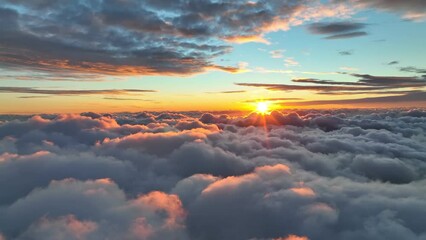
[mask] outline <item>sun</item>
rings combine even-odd
[[[260,113],[261,114],[265,114],[269,113],[269,103],[265,102],[258,102],[256,106],[256,112]]]

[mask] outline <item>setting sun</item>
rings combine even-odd
[[[257,112],[261,114],[267,114],[269,111],[269,103],[265,102],[258,102],[256,106],[256,112]]]

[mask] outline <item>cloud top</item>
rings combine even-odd
[[[426,112],[420,109],[371,111],[354,109],[329,111],[307,110],[283,112],[275,111],[268,115],[213,114],[196,112],[184,113],[155,112],[100,114],[90,112],[74,115],[0,116],[0,236],[5,239],[198,239],[422,239],[426,234],[426,230],[422,224],[426,211],[425,179],[426,165],[425,130]]]

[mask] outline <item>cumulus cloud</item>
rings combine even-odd
[[[2,210],[2,216],[0,220],[5,231],[18,239],[98,239],[109,238],[142,239],[163,239],[174,235],[179,239],[183,239],[184,234],[182,222],[185,214],[180,201],[176,195],[170,195],[160,192],[152,192],[133,199],[127,199],[122,191],[111,181],[107,179],[100,179],[82,182],[71,179],[65,179],[60,181],[53,181],[47,188],[34,191],[25,198]],[[28,228],[24,233],[18,233],[21,228]],[[48,212],[49,218],[44,217]]]
[[[0,116],[0,239],[183,239],[258,239],[368,239],[424,239],[426,235],[424,224],[426,213],[426,146],[426,113],[423,109],[401,110],[320,110],[274,111],[269,115],[233,113],[172,112],[150,112],[101,114],[90,112],[74,115]]]

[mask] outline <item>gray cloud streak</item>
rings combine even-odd
[[[43,89],[27,87],[0,87],[0,92],[5,93],[11,93],[34,94],[58,95],[103,95],[101,94],[110,95],[124,95],[133,94],[148,93],[152,93],[156,92],[155,90],[133,89],[112,89],[90,90],[75,90],[65,89],[61,90],[55,89]]]

